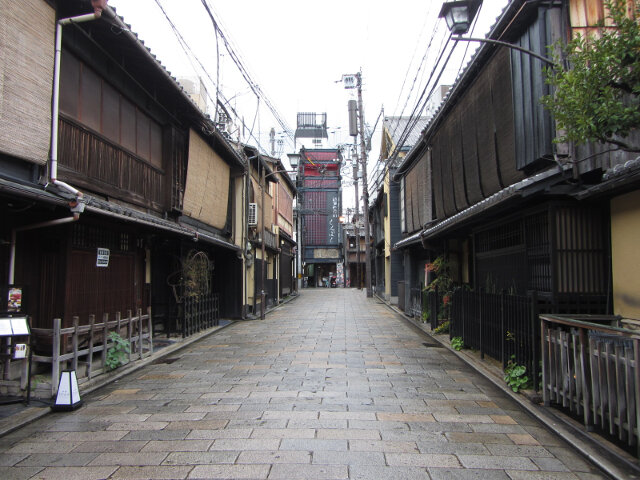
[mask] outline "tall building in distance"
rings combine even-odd
[[[337,275],[338,267],[341,262],[341,232],[339,220],[342,210],[342,199],[341,176],[342,156],[339,148],[328,148],[327,118],[325,113],[298,113],[295,137],[296,148],[299,148],[298,161],[298,204],[299,238],[298,245],[302,267],[303,285],[310,287],[326,286],[332,276]]]

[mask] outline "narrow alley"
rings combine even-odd
[[[526,413],[488,381],[382,304],[355,289],[308,289],[296,300],[278,308],[263,321],[239,322],[84,398],[84,406],[73,412],[52,414],[0,440],[0,477],[4,479],[184,479],[248,478],[253,479],[431,479],[453,478],[532,479],[605,478],[573,450]]]

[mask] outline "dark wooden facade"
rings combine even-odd
[[[87,324],[89,315],[113,315],[151,306],[163,329],[174,332],[179,326],[185,284],[172,288],[168,281],[183,269],[186,257],[195,251],[205,257],[211,267],[206,282],[212,294],[219,294],[219,314],[233,318],[242,315],[242,262],[237,256],[232,234],[234,230],[235,189],[232,179],[245,171],[241,156],[236,152],[130,29],[110,9],[101,19],[63,27],[57,155],[57,178],[83,193],[75,222],[69,209],[72,195],[48,185],[46,192],[42,184],[48,180],[46,158],[32,160],[0,149],[0,210],[5,220],[1,233],[10,239],[12,228],[16,233],[15,285],[23,286],[33,327],[49,328],[53,318],[63,318],[63,326],[70,326],[74,315]],[[183,209],[190,162],[192,178],[197,177],[190,135],[198,135],[200,164],[215,156],[216,166],[223,165],[225,182],[229,179],[228,195],[217,199],[216,225],[189,216]],[[89,13],[90,3],[78,0],[50,2],[41,1],[43,13],[55,12],[48,27],[55,29],[54,19]],[[109,266],[97,266],[97,248],[109,249]],[[54,41],[33,36],[42,52],[53,51]],[[0,263],[0,275],[8,278],[8,261]],[[50,111],[51,83],[46,94],[46,110]],[[9,258],[9,247],[1,246],[2,259]],[[40,92],[33,92],[32,99],[40,98]],[[48,59],[53,72],[53,56]],[[49,223],[64,219],[65,224]]]

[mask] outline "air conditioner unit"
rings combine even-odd
[[[251,226],[256,226],[258,225],[257,218],[257,203],[249,203],[248,218],[248,225]]]

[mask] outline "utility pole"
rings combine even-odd
[[[358,179],[358,161],[356,156],[353,161],[353,171],[355,194],[355,218],[354,227],[356,250],[356,264],[357,286],[358,290],[362,288],[361,260],[360,255],[360,233],[358,225],[359,219],[359,202]]]
[[[367,179],[367,161],[366,142],[364,134],[364,116],[362,94],[362,75],[360,71],[356,74],[348,75],[343,75],[342,81],[347,89],[357,88],[357,106],[355,101],[350,100],[348,104],[349,116],[349,134],[355,138],[360,134],[360,145],[361,149],[360,156],[363,184],[363,213],[365,229],[365,265],[367,297],[372,297],[371,272],[371,260],[370,231],[368,212],[368,205],[369,201]],[[358,206],[359,202],[357,190],[357,167],[354,165],[354,177],[356,189],[356,215],[358,215]],[[360,244],[359,228],[357,229],[358,246],[357,251],[359,256]],[[356,128],[356,123],[359,128]]]
[[[370,230],[368,212],[369,200],[367,180],[367,161],[366,142],[364,134],[364,118],[362,94],[362,75],[360,71],[357,74],[358,108],[359,126],[361,149],[361,154],[360,159],[362,164],[363,194],[363,212],[365,227],[365,264],[367,297],[372,297],[371,259]]]
[[[273,128],[271,128],[270,133],[270,138],[271,152],[271,156],[274,157],[275,157],[275,129]]]

